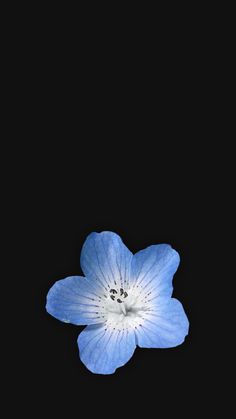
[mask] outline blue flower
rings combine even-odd
[[[81,360],[90,371],[99,374],[112,374],[119,367],[127,363],[134,353],[136,346],[144,348],[170,348],[181,344],[188,333],[189,323],[181,303],[176,299],[171,297],[173,289],[172,284],[172,278],[179,265],[179,255],[170,245],[162,244],[149,246],[133,255],[123,243],[121,239],[117,234],[110,232],[91,233],[87,238],[83,246],[81,254],[81,267],[86,277],[73,276],[57,281],[48,292],[46,309],[51,315],[64,322],[79,325],[88,325],[78,337],[78,343]]]

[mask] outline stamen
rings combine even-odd
[[[122,302],[121,307],[121,309],[124,315],[126,315],[126,309],[124,304]]]
[[[112,290],[111,288],[110,293],[117,294],[117,290],[113,289]]]

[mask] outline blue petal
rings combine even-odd
[[[166,348],[178,346],[184,341],[186,335],[188,334],[189,324],[188,320],[181,303],[177,299],[165,297],[161,297],[155,301],[155,303],[149,312],[147,312],[141,322],[141,326],[136,329],[137,342],[140,347],[149,348]]]
[[[133,255],[123,243],[121,239],[117,234],[110,232],[104,232],[100,233],[93,233],[88,236],[83,246],[81,254],[81,266],[85,276],[100,284],[100,285],[106,289],[117,286],[124,287],[128,285],[130,273],[131,260]]]
[[[46,308],[49,314],[60,320],[68,323],[72,323],[76,325],[83,325],[100,323],[104,321],[103,317],[103,310],[100,302],[101,300],[102,291],[97,283],[94,284],[86,278],[77,276],[72,276],[56,282],[48,292]]]
[[[84,364],[91,372],[99,374],[111,374],[115,372],[116,368],[120,367],[127,363],[132,356],[136,346],[134,330],[119,330],[111,328],[106,328],[105,325],[94,325],[92,326],[87,326],[78,338],[78,343],[81,360]]]
[[[164,244],[154,245],[150,246],[145,249],[138,252],[132,257],[131,274],[133,287],[145,288],[145,293],[152,292],[152,297],[162,295],[171,296],[173,291],[172,282],[172,278],[178,267],[180,259],[178,254],[170,245]]]

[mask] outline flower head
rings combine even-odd
[[[150,246],[133,255],[124,244],[117,234],[110,232],[101,233],[91,233],[87,238],[83,246],[81,254],[81,267],[86,277],[73,276],[57,281],[48,292],[46,309],[51,315],[64,322],[79,325],[88,325],[78,337],[78,343],[81,360],[90,371],[99,374],[113,374],[117,368],[123,366],[132,356],[137,346],[145,348],[165,348],[174,347],[181,344],[188,333],[189,323],[181,303],[172,297],[172,278],[179,265],[179,255],[170,245],[164,244]]]

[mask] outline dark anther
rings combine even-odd
[[[117,299],[118,304],[119,303],[122,303],[122,300],[121,299]]]
[[[124,298],[125,298],[129,295],[128,294],[125,290],[124,294]]]
[[[115,289],[111,289],[110,292],[110,293],[115,294],[117,294],[117,291]]]
[[[110,298],[114,301],[115,300],[115,296],[113,295],[111,295]]]
[[[122,296],[124,292],[124,291],[121,287],[120,292],[121,297]]]

